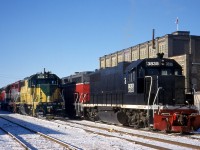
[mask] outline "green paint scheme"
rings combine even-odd
[[[43,84],[39,85],[41,89],[44,93],[46,96],[52,96],[55,91],[57,87],[57,85],[56,85]]]

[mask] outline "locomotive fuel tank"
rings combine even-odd
[[[100,109],[98,113],[99,118],[101,121],[113,124],[124,125],[126,125],[128,118],[126,114],[124,112],[120,111],[116,111],[116,112],[112,110],[106,110],[106,108],[105,108],[101,111]]]

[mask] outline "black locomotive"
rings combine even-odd
[[[73,92],[75,96],[72,100],[66,99],[66,101],[72,101],[75,107],[76,115],[93,120],[100,120],[111,123],[118,124],[128,125],[136,127],[147,127],[152,126],[156,129],[161,130],[181,132],[187,132],[191,130],[191,128],[196,128],[200,126],[200,118],[195,107],[192,104],[192,100],[188,100],[186,104],[185,87],[185,78],[182,74],[182,68],[175,60],[164,58],[163,59],[161,54],[160,57],[143,59],[131,62],[121,62],[115,67],[111,67],[99,70],[93,73],[89,74],[90,84],[90,88],[82,92],[89,95],[85,100],[81,99],[81,90],[77,90],[81,83],[74,83],[75,88]],[[86,84],[83,81],[82,84]]]

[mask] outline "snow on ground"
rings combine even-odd
[[[15,146],[15,149],[20,150],[24,150],[24,148],[22,148],[20,144],[15,142],[11,137],[10,139],[10,136],[6,134],[2,131],[0,129],[0,149],[3,150],[10,150],[14,148]]]
[[[119,126],[103,124],[99,123],[92,122],[84,120],[82,120],[81,123],[90,125],[94,125],[98,127],[109,127],[110,129],[117,130],[121,131],[126,132],[142,135],[149,135],[147,136],[158,138],[165,139],[173,141],[181,142],[189,144],[196,145],[200,146],[200,140],[196,140],[199,139],[200,139],[200,129],[194,133],[196,133],[196,135],[190,135],[190,137],[194,137],[198,139],[196,139],[188,138],[187,134],[186,136],[177,136],[180,134],[176,133],[170,133],[165,135],[163,134],[159,134],[159,132],[151,133],[153,132],[148,132],[140,130],[140,131],[137,130],[124,128]],[[71,121],[74,122],[78,122],[76,121]]]
[[[99,150],[97,149],[105,150],[109,149],[110,150],[131,150],[129,149],[141,150],[150,149],[148,148],[143,146],[128,142],[128,141],[117,138],[107,137],[98,135],[94,133],[88,133],[82,129],[72,127],[68,126],[59,127],[57,123],[49,122],[51,121],[42,120],[32,117],[18,115],[20,114],[9,114],[5,112],[0,111],[0,115],[4,114],[4,115],[12,117],[14,117],[13,122],[14,120],[21,124],[21,120],[23,116],[23,123],[25,121],[27,122],[22,124],[28,126],[30,126],[35,130],[36,130],[49,135],[56,138],[61,140],[67,143],[69,143],[73,146],[77,147],[79,149],[84,149],[86,150],[90,149]],[[0,148],[1,150],[1,146],[4,144],[0,144]],[[15,119],[18,118],[20,119]]]
[[[132,143],[120,138],[122,135],[119,135],[119,133],[108,133],[107,131],[96,131],[99,129],[94,129],[94,133],[90,133],[84,130],[84,129],[88,129],[87,125],[86,124],[83,130],[79,127],[80,125],[73,124],[69,126],[70,125],[63,125],[59,124],[59,121],[53,121],[55,122],[44,120],[40,120],[40,119],[28,116],[24,116],[17,114],[12,114],[5,112],[0,111],[0,115],[4,115],[9,116],[13,118],[13,121],[15,121],[26,126],[31,126],[33,129],[49,135],[72,145],[79,149],[86,149],[86,150],[90,149],[99,150],[97,149],[105,150],[109,149],[110,150],[128,150],[132,149],[136,150],[151,149],[137,144]],[[108,127],[112,129],[131,133],[135,133],[143,135],[147,135],[148,134],[152,137],[156,137],[170,140],[175,141],[179,141],[185,143],[197,145],[200,145],[200,140],[188,138],[189,137],[175,136],[173,134],[165,135],[157,133],[151,133],[143,131],[139,131],[130,129],[126,129],[121,127],[118,127],[113,125],[109,125],[91,122],[86,121],[81,121],[81,123],[84,122],[83,123],[97,126],[102,127]],[[123,139],[124,138],[136,140],[140,141],[144,141],[147,143],[152,143],[152,141],[135,137],[134,137],[127,135],[123,135]],[[96,134],[95,131],[100,132],[107,132],[106,134],[110,134],[118,137],[107,137]],[[166,144],[162,144],[166,147],[172,149],[183,149],[183,147]],[[152,144],[158,145],[160,146],[160,142],[155,142]],[[65,122],[60,121],[60,123],[64,124]],[[0,148],[0,150],[2,145],[1,143]],[[195,136],[199,137],[198,135]],[[2,136],[1,133],[0,136]]]

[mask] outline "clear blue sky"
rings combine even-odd
[[[0,0],[0,58],[1,62],[0,81],[0,87],[24,78],[33,74],[43,71],[43,68],[56,74],[60,77],[64,77],[78,71],[82,71],[93,70],[99,67],[99,57],[120,50],[127,48],[146,41],[151,40],[153,27],[156,31],[156,37],[171,33],[176,30],[175,19],[179,16],[179,30],[188,31],[193,35],[200,35],[200,0]]]

